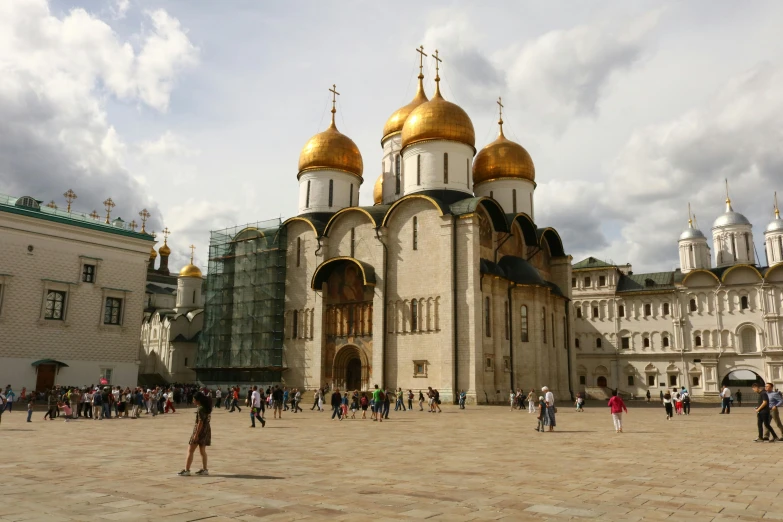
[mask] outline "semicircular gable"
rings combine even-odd
[[[340,218],[342,216],[349,213],[359,213],[365,216],[375,229],[378,227],[378,223],[375,218],[382,219],[385,215],[386,211],[389,207],[380,209],[378,212],[380,205],[375,207],[370,207],[375,210],[372,212],[362,207],[349,207],[342,209],[331,216],[325,227],[323,234],[324,236],[328,236],[331,229]]]
[[[766,271],[765,278],[769,281],[778,281],[783,282],[783,263],[779,263],[771,267]]]
[[[711,271],[702,269],[696,269],[687,273],[682,280],[682,284],[685,286],[712,286],[713,283],[719,283],[721,282],[719,277]],[[690,279],[691,283],[687,284]]]
[[[293,222],[302,222],[306,224],[311,228],[314,233],[316,237],[320,237],[320,234],[314,222],[304,217],[297,216],[290,218],[283,222],[283,227]]]
[[[320,290],[322,286],[328,279],[334,269],[345,263],[351,263],[357,266],[362,275],[363,284],[366,286],[375,286],[376,282],[374,268],[370,265],[364,262],[358,260],[352,257],[341,256],[326,260],[318,266],[313,274],[311,281],[311,288],[314,290]]]
[[[424,194],[411,194],[404,196],[393,203],[388,209],[382,221],[381,225],[386,226],[391,216],[399,206],[415,199],[422,199],[431,203],[438,212],[440,216],[451,213],[447,205],[436,199]]]
[[[556,230],[551,227],[545,227],[547,228],[537,230],[541,239],[538,241],[546,240],[550,252],[552,256],[559,257],[565,256],[562,240]]]
[[[754,284],[762,280],[763,276],[754,265],[740,264],[728,268],[722,275],[721,280],[725,283],[729,282]]]
[[[518,213],[513,217],[512,222],[516,222],[521,228],[526,245],[531,246],[538,244],[538,237],[536,231],[536,227],[532,219],[526,213]]]
[[[451,213],[455,215],[462,215],[474,212],[480,206],[486,211],[492,223],[493,227],[496,232],[509,232],[509,224],[503,209],[497,201],[493,199],[485,197],[477,197],[460,200],[454,203],[450,206]]]

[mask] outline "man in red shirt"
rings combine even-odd
[[[616,433],[623,433],[622,424],[622,416],[623,412],[627,413],[628,411],[621,397],[618,395],[616,390],[612,390],[612,396],[608,402],[613,420]]]

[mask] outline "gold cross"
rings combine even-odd
[[[442,61],[443,60],[439,58],[439,50],[438,52],[437,48],[432,57],[436,60],[436,75],[435,80],[436,82],[440,81],[439,74],[439,65]]]
[[[193,264],[194,251],[196,247],[192,244],[188,247],[191,249],[191,264]]]
[[[69,189],[62,195],[66,198],[67,204],[67,212],[70,213],[71,211],[71,204],[78,196],[70,189]]]
[[[146,208],[139,212],[139,216],[141,217],[141,221],[142,225],[141,229],[141,233],[146,233],[145,226],[146,222],[150,216],[151,215],[147,210]]]
[[[424,78],[423,77],[423,71],[422,73],[423,67],[423,58],[428,56],[423,50],[423,45],[422,45],[416,50],[420,55],[420,77]]]
[[[170,234],[170,232],[168,228],[166,228],[168,227],[164,228],[162,232],[164,236],[164,244],[168,243],[167,242],[167,238]]]
[[[137,225],[138,224],[134,221],[136,220],[132,220],[129,224],[128,226],[135,232]]]
[[[88,215],[95,220],[99,219],[100,215],[98,214],[96,210],[92,210],[94,211]]]
[[[58,208],[54,200],[51,200],[46,206],[53,209],[57,209]]]
[[[332,89],[328,90],[333,94],[333,98],[332,103],[333,104],[332,111],[333,113],[336,112],[335,106],[336,102],[336,96],[341,94],[340,93],[336,91],[336,86],[334,83]]]
[[[109,198],[103,202],[104,205],[107,213],[105,223],[108,224],[110,223],[110,215],[111,211],[116,205],[111,198]]]
[[[498,123],[500,127],[500,132],[501,136],[503,133],[503,129],[502,128],[503,124],[502,113],[502,109],[505,107],[502,103],[502,99],[503,98],[499,97],[497,103],[499,107],[499,119]]]

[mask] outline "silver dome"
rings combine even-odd
[[[777,218],[768,224],[765,230],[765,233],[778,232],[783,232],[783,219]]]
[[[713,228],[736,225],[752,225],[745,216],[737,212],[733,211],[728,211],[722,215],[717,218],[713,224]]]
[[[680,235],[679,240],[702,239],[706,239],[703,233],[699,229],[695,228],[688,228]]]

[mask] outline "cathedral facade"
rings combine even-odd
[[[574,265],[571,285],[574,299],[578,383],[580,390],[610,388],[645,396],[648,389],[655,398],[664,390],[686,386],[695,397],[716,397],[724,383],[735,393],[739,388],[748,393],[752,381],[780,383],[783,379],[783,224],[775,202],[774,218],[764,231],[765,265],[756,258],[751,224],[744,215],[734,210],[727,195],[725,212],[714,221],[711,231],[715,265],[707,237],[691,220],[678,241],[680,268],[674,271],[642,274],[634,274],[630,265],[615,265],[591,257]]]
[[[280,326],[281,362],[259,367],[289,386],[314,389],[326,384],[343,389],[371,389],[375,385],[415,390],[437,388],[443,400],[452,401],[464,389],[470,402],[496,402],[507,396],[508,389],[548,386],[562,399],[569,398],[576,379],[570,299],[571,261],[556,230],[536,225],[534,211],[535,167],[526,149],[503,136],[502,112],[497,139],[477,152],[473,125],[466,111],[442,97],[437,73],[432,98],[426,95],[420,70],[417,93],[411,102],[393,113],[380,134],[382,170],[375,183],[373,205],[360,205],[359,194],[365,175],[363,158],[354,142],[336,129],[333,106],[330,128],[310,138],[301,151],[298,167],[298,214],[284,222],[276,236],[286,257],[273,268],[284,278],[284,296]],[[212,263],[207,276],[205,336],[215,340],[199,360],[197,373],[226,380],[231,374],[203,361],[229,360],[232,352],[238,354],[237,335],[214,336],[211,331],[221,326],[227,332],[237,309],[236,301],[221,303],[224,316],[211,302]],[[221,259],[239,259],[243,241],[257,241],[264,233],[246,228],[237,234]]]

